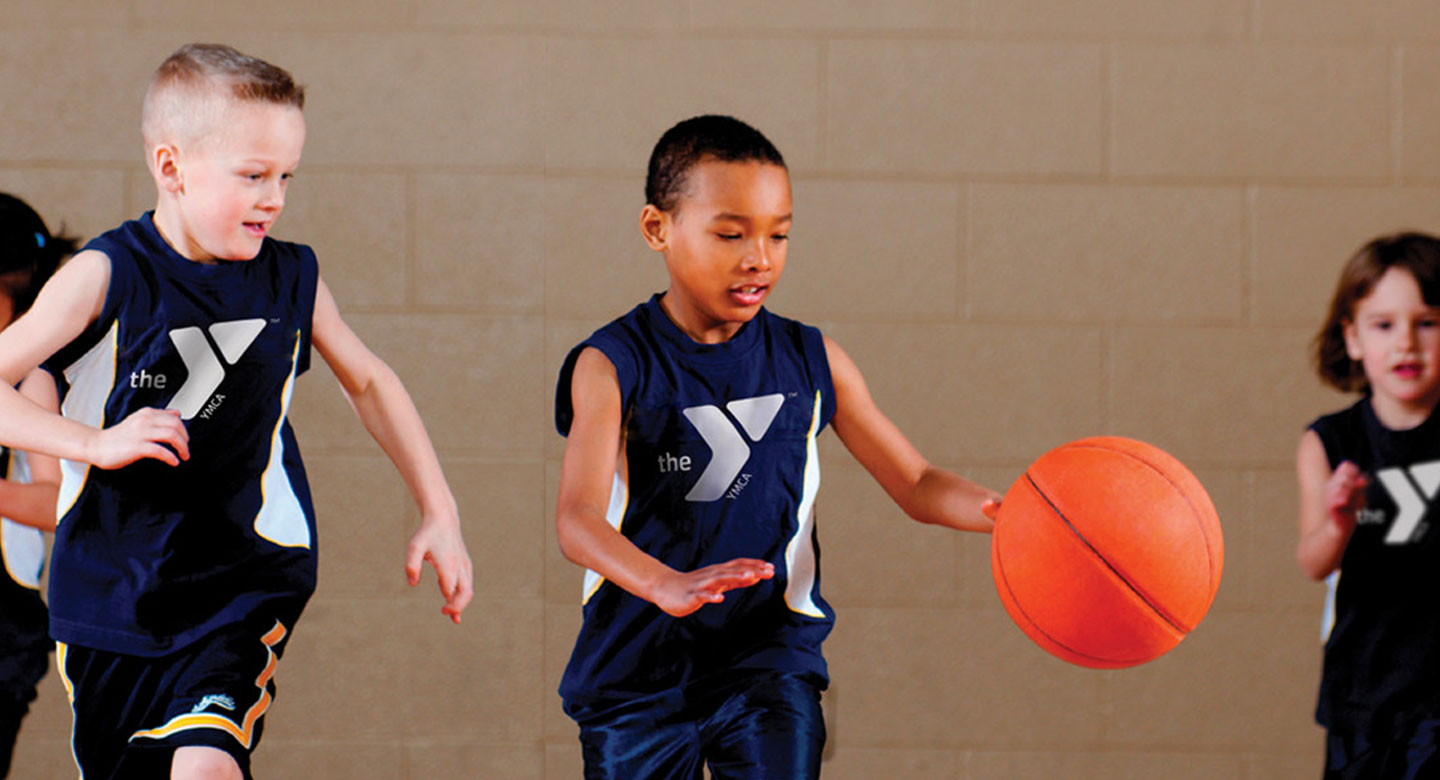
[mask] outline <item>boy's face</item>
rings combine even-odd
[[[176,149],[175,178],[167,184],[174,196],[179,225],[172,224],[165,236],[181,255],[200,262],[253,259],[284,207],[287,184],[300,160],[305,137],[305,123],[300,109],[270,103],[233,101],[224,112],[225,119],[206,136]]]
[[[649,205],[642,214],[642,229],[651,247],[663,252],[671,281],[665,300],[667,311],[689,335],[699,341],[724,341],[757,313],[783,272],[792,213],[791,192],[787,169],[780,166],[758,162],[724,162],[712,159],[699,162],[689,170],[686,189],[671,212],[662,212]]]

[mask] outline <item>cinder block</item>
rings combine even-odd
[[[99,163],[123,163],[141,159],[140,112],[146,85],[153,70],[175,47],[172,34],[88,27],[58,30],[43,27],[10,27],[0,32],[0,50],[5,52],[6,71],[13,77],[0,79],[0,105],[7,106],[6,121],[0,124],[0,162],[44,160]],[[43,62],[43,78],[33,76],[35,69]],[[31,76],[17,77],[16,68],[25,68]],[[64,110],[71,105],[85,110]]]
[[[1294,749],[1282,755],[1264,754],[1246,756],[1246,780],[1269,780],[1273,778],[1298,778],[1322,776],[1325,760],[1325,741],[1323,729],[1317,725],[1313,727],[1312,741],[1302,749]]]
[[[1304,750],[1314,744],[1311,720],[1319,677],[1320,646],[1312,616],[1214,613],[1172,652],[1143,666],[1106,673],[1106,744],[1117,749],[1223,750],[1228,751],[1259,750],[1273,751]]]
[[[796,219],[790,237],[784,274],[767,306],[779,313],[806,320],[815,318],[912,320],[953,317],[960,313],[960,258],[963,234],[961,189],[955,184],[818,180],[801,178],[793,182]]]
[[[1295,560],[1298,537],[1298,488],[1295,470],[1293,464],[1286,468],[1258,469],[1246,474],[1247,494],[1242,510],[1233,518],[1221,515],[1226,541],[1227,562],[1221,600],[1217,602],[1222,608],[1250,609],[1256,611],[1284,611],[1313,617],[1315,636],[1319,635],[1324,586],[1306,579]]]
[[[578,754],[578,725],[564,713],[558,690],[583,621],[578,596],[574,603],[566,605],[546,605],[545,610],[545,634],[542,650],[544,661],[544,685],[537,695],[544,717],[544,737],[547,745],[559,744],[576,746]]]
[[[544,147],[547,165],[553,169],[592,169],[642,173],[652,147],[666,129],[685,118],[704,113],[731,114],[757,127],[775,143],[794,170],[815,165],[820,103],[816,87],[820,79],[819,44],[810,41],[754,39],[673,38],[649,37],[628,39],[579,37],[548,39],[545,73]]]
[[[254,754],[253,769],[257,776],[276,777],[299,777],[396,778],[405,777],[403,743],[396,739],[376,739],[361,741],[343,738],[318,742],[301,742],[279,739],[271,740],[268,732]]]
[[[863,748],[851,748],[845,745],[836,745],[832,754],[822,764],[822,774],[825,780],[874,780],[878,778],[909,778],[931,780],[960,780],[971,776],[961,772],[962,754],[952,750]]]
[[[1440,9],[1425,0],[1401,0],[1379,4],[1366,3],[1362,0],[1258,0],[1255,4],[1254,22],[1257,35],[1261,41],[1318,40],[1351,41],[1440,40]]]
[[[684,9],[682,5],[661,0],[647,0],[625,4],[623,14],[608,6],[570,3],[563,0],[539,0],[535,2],[508,0],[480,4],[457,0],[415,0],[417,25],[423,29],[453,30],[458,29],[537,28],[552,32],[579,30],[670,30],[678,27],[683,23]]]
[[[1239,188],[1018,185],[973,185],[971,253],[966,262],[967,309],[974,317],[1042,322],[1061,321],[1142,321],[1236,323],[1243,312],[1246,261],[1245,197]]]
[[[473,561],[475,592],[479,598],[540,599],[543,593],[546,527],[552,524],[542,515],[544,504],[545,466],[539,461],[501,461],[471,458],[451,458],[444,462],[448,480],[459,504],[467,548]],[[440,603],[433,572],[427,564],[424,581],[411,594],[437,609]],[[484,613],[472,616],[479,621],[488,620]],[[407,538],[416,528],[412,525],[407,531]],[[466,621],[473,615],[467,610]]]
[[[854,609],[840,612],[835,633],[825,648],[832,676],[831,711],[835,713],[834,735],[840,746],[943,749],[978,744],[1075,748],[1095,743],[1100,733],[1100,678],[1092,672],[1071,667],[1039,650],[1003,614],[947,609]]]
[[[546,218],[544,179],[536,176],[514,176],[435,174],[417,177],[415,185],[414,235],[417,303],[423,308],[480,312],[541,314],[545,299],[545,236],[549,230]]]
[[[73,780],[77,775],[77,766],[74,760],[69,736],[59,737],[35,737],[32,732],[24,730],[17,740],[11,765],[10,776],[30,780]]]
[[[276,237],[309,245],[315,250],[322,278],[343,311],[380,307],[404,306],[412,274],[408,261],[409,247],[406,226],[406,196],[403,176],[387,174],[354,174],[335,172],[309,172],[302,167],[288,190],[284,212],[276,225]]]
[[[371,170],[385,166],[436,166],[450,172],[468,165],[509,170],[543,164],[539,81],[545,45],[538,39],[513,36],[314,34],[266,34],[266,48],[307,87],[307,163],[314,165],[351,165]]]
[[[963,535],[948,529],[921,525],[909,519],[861,466],[854,462],[822,461],[822,485],[816,505],[816,521],[822,554],[822,594],[838,611],[853,607],[943,607],[957,604],[960,555],[958,549]]]
[[[836,40],[829,45],[825,114],[829,168],[847,171],[926,174],[1013,174],[1092,175],[1101,172],[1104,92],[1101,48],[1094,45],[1007,43],[913,40]]]
[[[850,355],[863,374],[878,405],[931,461],[981,463],[1027,462],[1056,444],[1100,431],[1104,364],[1101,333],[1085,328],[1054,328],[1027,326],[873,325],[826,325],[826,332]]]
[[[371,350],[387,362],[405,384],[427,426],[430,438],[441,455],[476,454],[528,457],[540,453],[544,420],[540,406],[544,397],[540,372],[542,329],[537,318],[442,315],[383,315],[347,316],[347,321]],[[376,447],[330,377],[318,353],[312,357],[313,375],[298,383],[291,415],[302,444],[309,449],[338,449],[371,453]],[[476,399],[490,399],[494,402],[478,403]]]
[[[1387,54],[1380,46],[1355,48],[1242,45],[1137,44],[1117,46],[1113,70],[1115,88],[1112,167],[1121,176],[1184,176],[1202,180],[1220,178],[1346,178],[1372,181],[1390,176],[1392,162],[1388,98],[1390,81]]]
[[[1177,780],[1209,780],[1213,778],[1236,778],[1241,776],[1242,764],[1238,757],[1221,753],[1190,753],[1142,752],[1115,753],[1096,750],[1080,752],[1044,752],[1038,751],[1016,752],[977,752],[970,755],[970,773],[965,776],[973,780],[1040,780],[1057,777],[1078,780],[1140,780],[1158,777],[1173,778]]]
[[[1080,5],[1060,0],[1044,0],[1040,2],[1008,3],[1003,0],[977,0],[977,27],[985,34],[995,36],[1020,34],[1064,38],[1109,37],[1127,39],[1243,40],[1248,28],[1248,4],[1242,0],[1218,0],[1162,6],[1140,0],[1108,0]]]
[[[1109,387],[1114,433],[1141,439],[1169,451],[1194,470],[1216,466],[1281,465],[1293,463],[1297,436],[1312,416],[1305,409],[1324,408],[1328,394],[1308,370],[1306,346],[1310,333],[1292,329],[1186,328],[1128,328],[1117,330],[1113,347],[1115,365]]]
[[[1252,317],[1257,324],[1290,325],[1318,330],[1324,320],[1342,268],[1350,256],[1373,237],[1402,230],[1440,231],[1440,188],[1430,187],[1265,187],[1258,189],[1254,203],[1254,260]]]
[[[583,775],[583,762],[580,745],[576,741],[572,743],[555,744],[547,742],[545,753],[545,780],[570,780]]]
[[[544,247],[543,286],[546,314],[552,318],[593,318],[597,326],[618,317],[654,293],[665,291],[669,282],[662,254],[649,250],[640,235],[639,216],[645,200],[643,192],[645,159],[641,158],[628,177],[586,178],[546,177],[543,230],[536,231]]]
[[[412,739],[405,745],[404,756],[407,774],[402,776],[412,778],[504,778],[518,780],[542,780],[544,769],[544,748],[537,743],[525,744],[478,744],[468,740],[450,741],[439,743],[429,740]]]
[[[1433,134],[1426,128],[1433,128],[1440,119],[1440,48],[1433,47],[1407,47],[1403,49],[1401,69],[1401,141],[1399,174],[1402,179],[1434,178],[1440,175],[1440,150],[1433,141]],[[1430,29],[1440,34],[1440,8],[1428,2],[1425,6],[1434,22]],[[1428,222],[1432,231],[1436,229],[1432,211],[1432,218]]]
[[[814,32],[839,31],[855,31],[873,35],[893,31],[911,31],[961,33],[973,29],[970,3],[935,3],[922,0],[909,0],[880,4],[851,1],[840,3],[811,0],[777,5],[754,0],[726,3],[713,3],[702,0],[690,0],[683,5],[691,26],[703,29],[751,30],[760,18],[767,29]]]
[[[402,595],[404,587],[403,567],[406,542],[417,523],[415,509],[400,475],[378,449],[374,456],[316,456],[306,458],[306,467],[316,511],[319,549],[319,593],[328,598],[383,597],[394,598]]]
[[[334,8],[320,4],[288,2],[284,0],[261,0],[243,5],[200,3],[189,3],[182,0],[133,0],[135,18],[143,24],[187,27],[191,28],[222,27],[228,29],[291,30],[296,28],[329,31],[340,29],[394,32],[409,23],[410,4],[372,0],[367,0],[347,6],[344,14],[337,14]]]

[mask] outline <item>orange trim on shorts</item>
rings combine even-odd
[[[199,728],[213,728],[227,732],[248,750],[252,745],[255,724],[266,712],[273,701],[267,687],[274,674],[279,661],[272,648],[289,633],[278,620],[274,627],[261,638],[261,642],[267,649],[268,659],[265,667],[254,682],[261,692],[259,698],[245,714],[242,723],[238,725],[226,716],[209,713],[192,713],[178,716],[159,728],[134,732],[130,739],[144,738],[161,739],[182,731]]]

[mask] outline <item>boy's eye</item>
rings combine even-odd
[[[741,234],[737,233],[717,233],[716,236],[722,240],[731,241],[741,239]]]
[[[772,236],[772,240],[780,242],[788,241],[788,233],[779,233]]]

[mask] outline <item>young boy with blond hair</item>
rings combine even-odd
[[[84,778],[249,778],[249,762],[275,689],[275,665],[316,581],[316,531],[312,502],[288,414],[295,378],[308,368],[311,345],[326,361],[361,420],[397,467],[420,508],[421,524],[408,546],[405,569],[413,586],[426,559],[435,567],[448,614],[456,623],[471,597],[471,563],[461,537],[457,508],[422,422],[400,380],[345,324],[308,247],[269,238],[305,144],[304,91],[284,70],[221,45],[187,45],[158,68],[146,93],[142,125],[147,164],[158,189],[156,209],[92,241],[46,284],[29,312],[0,335],[0,444],[63,459],[50,595],[51,633],[57,640],[57,662],[74,710],[73,751]],[[63,387],[62,416],[47,413],[10,388],[42,361]]]

